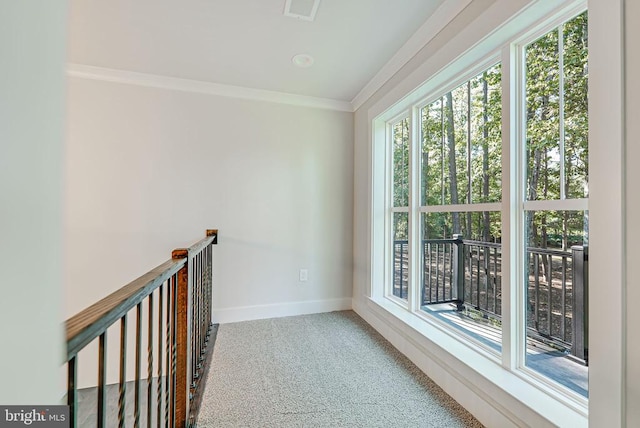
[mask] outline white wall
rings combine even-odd
[[[351,308],[353,117],[350,113],[107,82],[72,77],[69,81],[68,132],[66,151],[65,245],[66,316],[72,315],[171,257],[171,249],[192,244],[203,237],[206,228],[219,228],[219,242],[214,252],[214,321],[226,322]],[[309,282],[298,282],[300,268],[308,269]],[[115,375],[118,368],[107,370]]]
[[[2,275],[0,286],[0,403],[4,405],[15,404],[58,404],[63,392],[59,368],[63,361],[62,292],[62,165],[65,91],[64,64],[66,39],[67,1],[0,0],[0,7],[0,174],[0,268]]]
[[[73,78],[69,81],[69,128],[67,146],[66,243],[67,315],[71,315],[170,257],[171,249],[200,240],[206,228],[219,228],[220,234],[215,253],[214,307],[216,319],[222,322],[306,311],[305,302],[324,302],[330,306],[351,297],[352,196],[352,114],[317,109]],[[309,281],[301,284],[298,279],[299,268],[309,269]],[[271,311],[252,307],[270,305]]]
[[[640,193],[637,189],[640,179],[640,122],[640,82],[637,77],[640,73],[640,51],[637,46],[637,42],[640,38],[640,28],[637,24],[640,20],[640,2],[633,0],[625,0],[626,44],[625,56],[626,66],[626,140],[625,167],[627,188],[626,199],[626,295],[624,300],[626,305],[625,333],[626,359],[626,375],[625,379],[626,399],[626,418],[627,428],[640,425],[640,356],[640,338],[636,329],[640,324],[640,312],[637,307],[640,297],[640,245],[640,224],[637,220],[640,212]]]

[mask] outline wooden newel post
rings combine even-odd
[[[452,238],[456,241],[453,244],[452,264],[453,272],[453,282],[454,286],[455,298],[458,311],[461,311],[464,307],[465,290],[464,289],[464,249],[463,236],[460,234],[454,234]]]
[[[573,311],[572,318],[572,348],[571,352],[572,356],[588,365],[588,262],[588,246],[572,246],[572,273],[573,271],[572,296]]]
[[[217,244],[218,229],[207,229],[206,232],[206,236],[214,236],[214,238],[212,242],[213,244]]]
[[[189,412],[189,373],[191,373],[190,363],[191,359],[190,355],[191,349],[189,335],[190,328],[189,323],[189,312],[188,265],[188,260],[178,273],[177,278],[176,293],[176,355],[175,376],[176,380],[175,387],[175,426],[178,428],[185,428]],[[172,259],[179,259],[188,258],[188,249],[177,249],[172,252]]]

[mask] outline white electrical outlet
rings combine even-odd
[[[299,274],[299,281],[304,282],[308,280],[308,270],[306,269],[300,269]]]

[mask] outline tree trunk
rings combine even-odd
[[[543,196],[544,200],[548,199],[548,187],[549,183],[548,162],[548,152],[545,147],[544,154],[544,179]],[[548,248],[548,237],[547,218],[547,214],[545,210],[542,213],[541,225],[542,233],[542,248]],[[551,283],[551,272],[549,272],[548,265],[549,256],[543,253],[542,258],[542,273],[550,287]]]
[[[467,81],[467,86],[467,187],[467,198],[466,203],[471,205],[472,201],[472,149],[471,126],[471,81]],[[472,232],[472,213],[468,211],[466,215],[466,233],[470,239],[479,239],[480,235],[475,236]]]
[[[533,160],[532,170],[529,185],[528,200],[533,201],[538,199],[538,194],[537,190],[540,172],[541,156],[541,150],[535,148],[530,151],[530,156]],[[530,246],[537,246],[539,243],[537,239],[537,226],[534,221],[532,213],[529,217],[529,226]]]
[[[482,78],[483,90],[483,141],[482,145],[483,149],[483,163],[482,167],[483,187],[482,192],[483,198],[483,202],[488,202],[489,196],[489,145],[488,140],[489,136],[488,127],[488,88],[487,75],[485,71]],[[488,243],[490,236],[490,213],[486,210],[483,214],[483,240]]]
[[[451,204],[458,204],[457,178],[456,163],[455,140],[454,118],[453,111],[453,106],[452,93],[448,92],[446,95],[447,105],[446,113],[447,131],[449,170]],[[453,234],[460,234],[460,221],[458,212],[452,212],[453,222]]]

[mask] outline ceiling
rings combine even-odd
[[[284,16],[285,0],[71,0],[69,63],[78,64],[264,90],[351,102],[412,36],[441,5],[455,0],[320,0],[314,22]],[[312,55],[315,61],[310,68],[299,68],[291,62],[292,57],[300,52]]]

